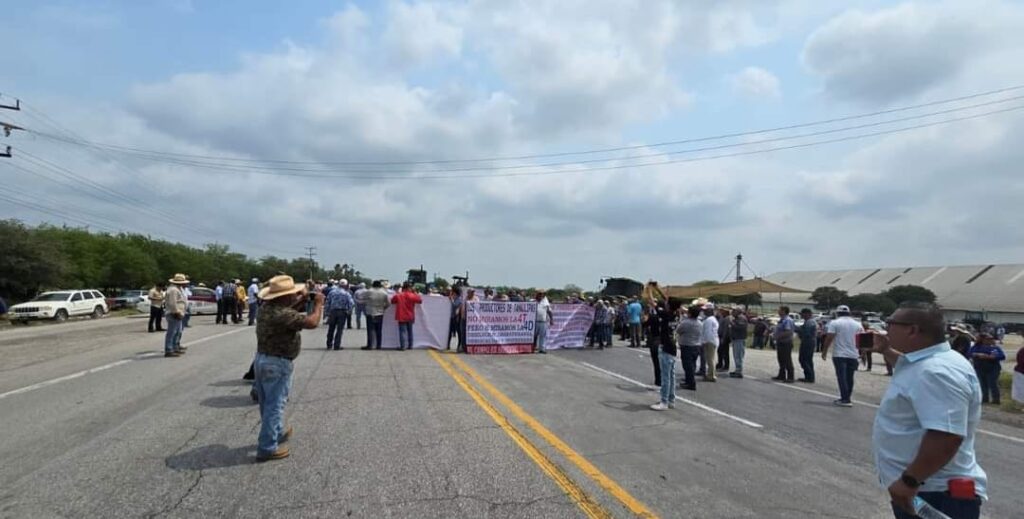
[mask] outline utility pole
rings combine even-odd
[[[15,98],[15,105],[9,105],[2,103],[0,103],[0,109],[7,109],[11,110],[20,111],[21,110],[20,105],[20,99]]]
[[[314,246],[308,246],[310,247],[305,247],[310,264],[309,263],[310,273],[308,279],[314,279],[315,262],[314,258],[317,254],[317,248]]]
[[[12,130],[23,130],[25,129],[16,125],[0,121],[0,125],[1,126],[5,137],[10,137]],[[4,109],[20,111],[20,100],[15,98],[15,104],[11,105],[0,103],[0,109]],[[7,146],[5,146],[5,151],[0,152],[0,158],[12,158],[11,150],[11,146]]]
[[[736,282],[740,282],[744,280],[741,272],[742,254],[737,253],[736,259],[736,264],[735,268],[736,272]]]

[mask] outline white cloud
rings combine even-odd
[[[767,70],[759,67],[746,67],[741,71],[731,76],[730,81],[734,92],[746,97],[757,99],[762,98],[767,98],[772,99],[781,97],[780,79]]]
[[[412,4],[401,2],[394,2],[389,5],[389,22],[383,34],[383,42],[387,47],[395,63],[401,66],[422,65],[435,58],[456,58],[462,53],[463,29],[452,18],[457,18],[460,13],[456,10],[447,9],[431,3],[419,2]]]
[[[984,0],[976,2],[912,2],[874,11],[850,10],[828,21],[809,36],[801,58],[808,70],[823,79],[825,91],[833,97],[874,104],[883,104],[908,98],[931,91],[972,72],[972,66],[979,62],[979,57],[1003,46],[1020,50],[1019,28],[1024,25],[1024,9],[1020,5],[998,0]]]
[[[1014,167],[1023,160],[1014,143],[1024,137],[1019,116],[1006,115],[872,141],[710,162],[670,163],[675,156],[652,149],[633,150],[658,166],[544,176],[407,181],[316,179],[217,171],[125,159],[137,173],[128,185],[117,184],[124,172],[93,155],[47,155],[169,212],[187,208],[187,220],[212,227],[248,252],[263,253],[254,243],[301,252],[302,245],[319,245],[324,260],[348,262],[379,276],[391,276],[421,263],[445,276],[468,269],[480,282],[593,286],[601,275],[618,274],[680,282],[720,275],[727,259],[740,250],[759,271],[853,265],[937,262],[947,251],[949,238],[981,225],[1024,244],[1009,207],[1024,195]],[[406,161],[513,155],[630,144],[622,136],[629,129],[692,123],[687,109],[702,98],[689,89],[690,60],[734,58],[736,63],[777,63],[760,50],[746,57],[744,50],[784,37],[802,38],[808,33],[786,34],[807,21],[807,10],[825,9],[822,2],[746,0],[691,4],[666,1],[600,2],[575,0],[521,3],[489,1],[459,3],[396,2],[377,12],[350,5],[319,23],[324,37],[282,42],[276,50],[243,56],[234,69],[183,72],[130,88],[125,106],[101,107],[73,101],[49,111],[98,140],[138,147],[208,155],[304,161]],[[1013,66],[1024,38],[1005,36],[1001,46],[977,45],[971,55],[922,59],[932,74],[918,74],[894,86],[883,76],[907,74],[877,61],[887,56],[864,38],[905,43],[927,55],[927,39],[950,34],[968,22],[948,21],[929,5],[854,11],[833,19],[808,39],[803,56],[808,69],[823,79],[827,98],[885,103],[907,96],[960,94],[1010,84],[1022,74]],[[769,98],[781,96],[780,79],[767,70],[751,66],[726,78],[739,94]],[[420,176],[433,169],[466,167],[460,164],[347,168]],[[116,217],[150,231],[165,226],[110,207]],[[974,255],[1024,253],[1020,245],[1000,248],[974,244]],[[796,97],[797,78],[784,75],[787,101]],[[907,13],[923,13],[921,27],[905,24]],[[77,192],[54,194],[88,204]],[[893,51],[894,63],[907,64],[903,51]],[[40,154],[54,152],[39,141],[32,150]],[[572,164],[544,170],[576,169]]]

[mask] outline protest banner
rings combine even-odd
[[[448,344],[448,330],[451,314],[451,302],[447,297],[434,294],[422,294],[423,303],[416,306],[413,330],[413,348],[423,348],[444,349]],[[395,349],[399,348],[398,326],[395,311],[395,306],[391,305],[385,312],[382,327],[382,349]],[[351,334],[354,330],[347,330]]]
[[[517,353],[532,353],[533,346],[536,306],[535,302],[478,302],[466,303],[466,341],[468,353],[482,354]]]
[[[582,348],[585,344],[587,334],[594,319],[594,308],[586,304],[567,304],[562,303],[551,305],[553,317],[553,322],[549,327],[545,345],[546,349],[575,348]]]

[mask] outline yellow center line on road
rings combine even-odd
[[[612,517],[605,509],[563,471],[549,459],[527,438],[497,409],[489,402],[456,371],[437,351],[430,350],[430,354],[455,381],[492,419],[498,426],[502,428],[523,451],[532,460],[566,493],[589,518],[608,518]]]
[[[591,479],[620,502],[629,510],[637,516],[647,518],[657,518],[656,514],[572,448],[525,411],[512,400],[496,388],[458,357],[452,357],[451,361],[455,364],[494,398],[511,411],[514,416],[521,420]]]

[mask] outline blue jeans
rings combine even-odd
[[[248,318],[248,324],[252,325],[256,322],[258,315],[259,310],[259,306],[257,302],[248,303],[248,309],[249,313]]]
[[[258,441],[257,455],[269,455],[277,450],[279,441],[284,431],[284,409],[288,398],[293,368],[292,361],[281,357],[271,356],[261,353],[257,353],[254,367],[255,371],[254,387],[258,396],[261,418],[261,425]]]
[[[742,374],[743,370],[743,362],[745,354],[745,339],[732,339],[731,344],[734,361],[734,372],[737,373]]]
[[[967,499],[957,499],[950,496],[945,492],[920,492],[918,495],[925,501],[935,508],[952,518],[959,519],[978,519],[980,516],[980,510],[982,502],[981,498]],[[914,519],[916,516],[907,513],[898,508],[893,505],[894,517],[897,519]]]
[[[811,382],[815,382],[814,357],[816,341],[801,341],[799,352],[799,363],[803,371],[804,379]]]
[[[191,316],[192,315],[190,311],[186,311],[183,321],[182,320],[183,327],[189,327],[189,324]]]
[[[183,330],[183,321],[170,314],[166,314],[167,327],[165,337],[165,343],[164,347],[165,353],[180,351],[180,342]]]
[[[684,345],[680,346],[681,362],[684,373],[683,387],[696,388],[695,374],[697,362],[703,347],[699,346]]]
[[[988,402],[992,401],[997,403],[1001,401],[1001,396],[998,381],[1001,369],[999,361],[981,360],[974,360],[974,366],[981,388],[983,402]]]
[[[327,348],[341,349],[343,332],[346,322],[349,317],[349,311],[342,309],[333,309],[328,317]]]
[[[355,307],[355,312],[357,328],[361,330],[363,316],[365,313],[365,305],[361,305],[357,304]]]
[[[535,321],[535,342],[537,351],[546,351],[545,347],[548,328],[548,321]]]
[[[413,328],[414,322],[399,322],[399,337],[400,349],[412,349],[414,344],[413,339]]]
[[[845,358],[833,357],[833,361],[840,391],[840,400],[843,402],[850,402],[854,386],[854,376],[859,364],[859,360],[855,358]]]
[[[675,393],[676,378],[675,375],[675,363],[676,357],[660,350],[659,355],[661,379],[660,394],[661,402],[665,404],[674,402],[676,398]]]

